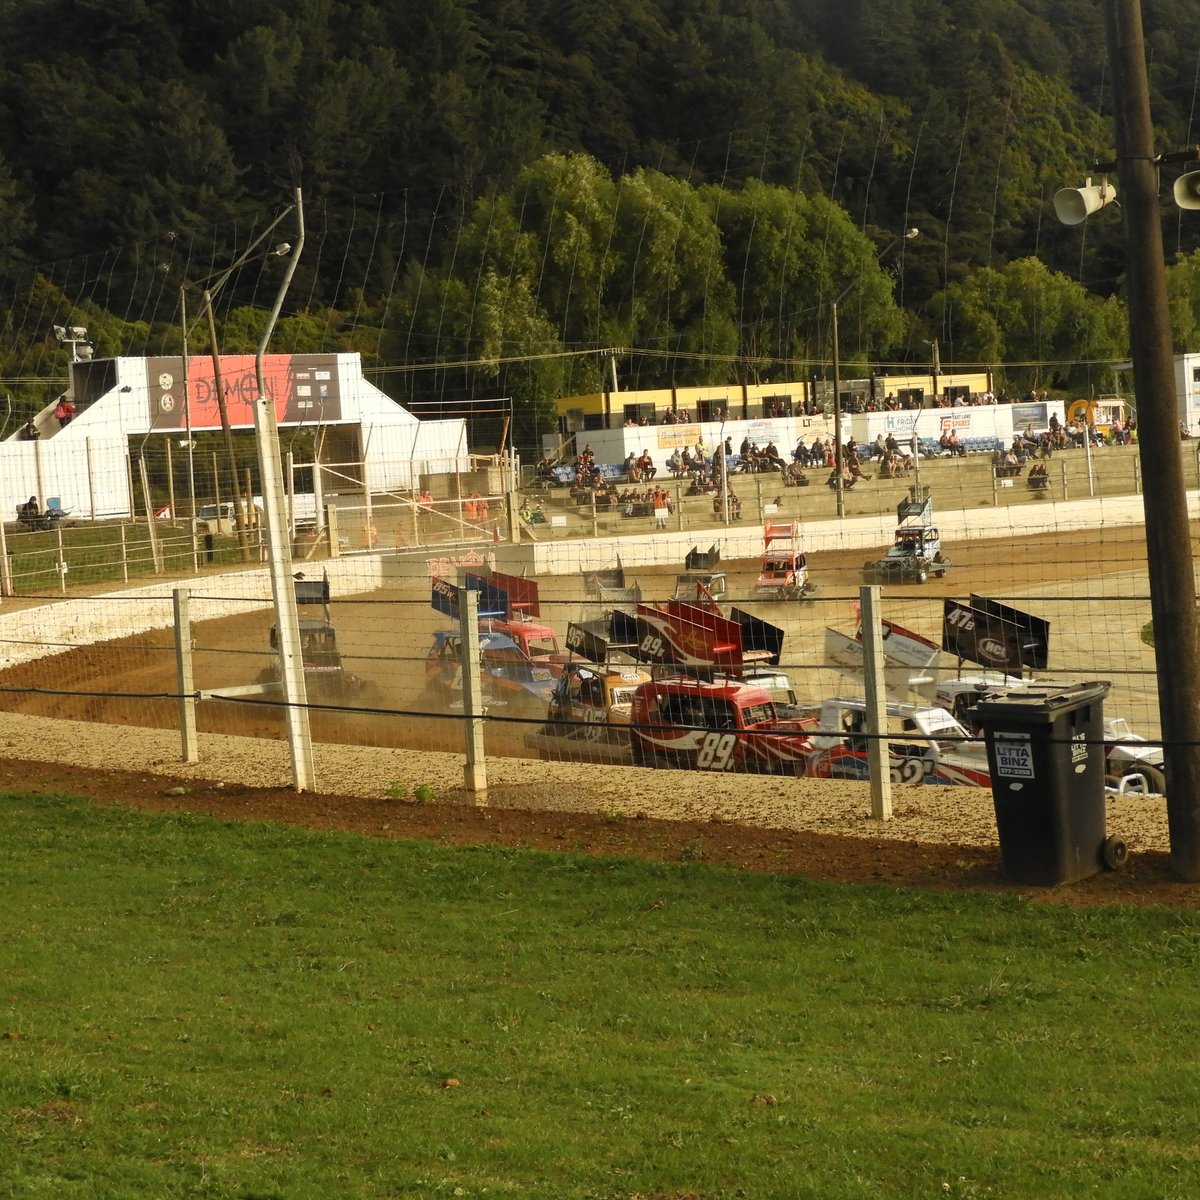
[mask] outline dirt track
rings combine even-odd
[[[420,714],[424,653],[441,618],[429,609],[427,589],[336,600],[334,608],[344,652],[369,685],[372,705],[398,711],[387,715],[337,711],[314,714],[318,784],[329,796],[297,796],[285,787],[290,778],[278,715],[258,705],[226,702],[201,705],[201,730],[225,737],[204,739],[200,768],[179,765],[176,735],[176,712],[162,697],[174,689],[174,659],[169,633],[158,633],[68,652],[0,675],[5,710],[31,719],[0,717],[0,748],[13,764],[10,775],[117,800],[160,803],[173,775],[188,796],[166,802],[242,816],[273,816],[388,833],[476,829],[477,837],[561,848],[595,848],[599,832],[619,824],[622,852],[680,854],[687,845],[717,843],[702,855],[743,865],[798,869],[827,878],[975,886],[1000,883],[990,793],[966,789],[896,788],[896,819],[884,826],[869,820],[865,786],[831,782],[592,769],[490,757],[488,809],[450,809],[446,802],[464,801],[458,724]],[[1141,733],[1155,734],[1153,657],[1136,636],[1149,617],[1143,530],[1120,528],[1065,540],[1053,536],[1028,539],[1020,545],[975,542],[945,548],[956,564],[946,580],[886,589],[885,613],[934,638],[940,630],[942,596],[983,592],[1051,619],[1051,666],[1071,678],[1112,678],[1115,685],[1106,711],[1126,714]],[[824,554],[813,569],[820,591],[816,604],[762,604],[749,598],[753,564],[730,564],[730,599],[787,629],[785,656],[798,690],[812,699],[847,687],[846,680],[822,664],[824,626],[850,627],[863,554]],[[260,613],[196,626],[197,684],[206,688],[252,681],[266,661],[266,616]],[[1110,828],[1138,850],[1151,888],[1160,886],[1167,837],[1162,801],[1125,798],[1110,805]],[[543,581],[543,618],[560,630],[580,615],[576,578]],[[442,802],[425,808],[383,799],[394,783],[432,785]],[[502,738],[489,726],[488,755],[518,753],[522,729]],[[669,592],[667,573],[638,572],[649,598]],[[1090,889],[1103,896],[1134,888],[1135,873]],[[55,760],[67,753],[74,765],[32,770],[16,760]],[[88,723],[58,726],[57,739],[47,744],[45,716]],[[1191,891],[1169,886],[1169,897],[1182,901]],[[763,846],[800,846],[795,857]],[[115,761],[135,774],[113,776]],[[114,742],[112,724],[140,727],[122,730]]]

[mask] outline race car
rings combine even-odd
[[[933,523],[932,502],[927,490],[914,488],[910,492],[910,499],[899,503],[897,510],[899,522],[894,534],[893,544],[881,559],[865,563],[863,569],[864,580],[868,582],[896,583],[910,581],[924,583],[931,575],[944,576],[952,564],[942,553],[940,532]]]
[[[801,549],[799,520],[785,521],[768,520],[764,527],[764,549],[755,586],[756,595],[782,600],[810,597],[816,588],[810,581],[806,556]]]
[[[634,696],[637,687],[651,679],[650,673],[633,666],[608,666],[582,662],[574,662],[567,665],[557,682],[550,700],[548,718],[552,726],[565,727],[566,734],[588,740],[601,740],[627,744]]]
[[[638,765],[706,771],[805,775],[811,750],[810,734],[817,722],[807,719],[795,720],[780,717],[769,693],[760,687],[729,678],[701,679],[682,676],[641,684],[634,695],[631,741],[634,761]]]
[[[892,702],[887,703],[889,772],[894,783],[934,783],[963,786],[990,786],[990,772],[984,740],[974,736],[942,707]],[[868,740],[866,733],[866,701],[861,698],[833,697],[821,703],[818,723],[819,731],[813,735],[808,775],[820,778],[869,779]]]
[[[498,633],[481,633],[479,637],[483,698],[488,710],[500,710],[506,715],[543,718],[555,687],[555,668],[530,661],[518,644],[506,635]],[[438,630],[427,656],[425,667],[425,690],[429,699],[444,710],[462,709],[462,638],[458,630]]]

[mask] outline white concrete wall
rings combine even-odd
[[[174,627],[173,590],[180,587],[190,591],[192,621],[216,619],[272,606],[269,574],[265,568],[204,577],[157,581],[144,586],[99,596],[69,597],[57,602],[0,614],[0,669],[66,652],[88,644]],[[328,571],[332,596],[363,593],[380,589],[384,577],[380,555],[330,560],[319,565]]]
[[[744,523],[678,531],[655,531],[620,539],[611,538],[496,545],[492,548],[497,569],[517,574],[522,568],[538,575],[570,574],[611,566],[619,552],[624,567],[677,565],[681,570],[685,554],[694,546],[706,551],[714,542],[720,546],[722,561],[760,556],[763,550],[762,526]],[[1141,496],[1091,499],[965,510],[934,511],[934,519],[946,542],[1029,536],[1044,533],[1065,533],[1103,526],[1144,524],[1144,512]],[[802,523],[803,550],[810,555],[810,567],[819,573],[819,560],[812,557],[831,550],[858,549],[871,553],[891,545],[897,520],[891,515]],[[1190,517],[1200,520],[1200,491],[1188,495]]]

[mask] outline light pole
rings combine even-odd
[[[254,405],[256,439],[259,462],[267,540],[269,569],[274,603],[287,728],[295,790],[302,791],[313,787],[314,771],[297,604],[291,571],[292,560],[284,503],[281,459],[274,397],[267,392],[263,360],[302,251],[305,236],[301,191],[296,187],[294,208],[297,214],[297,240],[256,355],[257,394]]]
[[[832,353],[834,400],[835,476],[836,507],[837,517],[845,517],[844,482],[843,478],[844,458],[841,431],[840,358],[838,321],[838,304],[860,283],[863,273],[861,269],[846,287],[840,292],[831,305],[832,323]],[[903,240],[910,240],[918,236],[919,230],[912,226],[893,239],[876,257],[876,262],[880,261]]]
[[[215,394],[231,479],[235,525],[243,559],[249,561],[248,523],[250,511],[250,498],[242,499],[235,450],[222,381],[220,358],[213,305],[213,299],[239,268],[256,259],[287,255],[291,250],[291,244],[283,242],[256,254],[257,250],[294,207],[289,205],[231,265],[223,271],[194,282],[181,284],[180,297],[183,344],[183,394],[188,443],[189,494],[191,498],[193,518],[195,514],[195,490],[192,428],[191,424],[188,343],[189,336],[186,309],[186,290],[189,286],[202,288],[201,310],[207,317]]]
[[[1172,869],[1184,881],[1200,881],[1200,660],[1197,649],[1196,591],[1191,553],[1191,538],[1177,424],[1173,354],[1158,195],[1160,162],[1195,160],[1195,153],[1158,156],[1154,152],[1140,0],[1106,0],[1106,28],[1112,80],[1116,162],[1095,168],[1116,170],[1122,188],[1131,354],[1138,401],[1139,451],[1144,481],[1143,495],[1161,727],[1167,782],[1167,809]],[[1054,197],[1055,212],[1065,224],[1077,224],[1113,199],[1116,192],[1107,183],[1093,188],[1090,179],[1084,189],[1064,189]],[[1181,208],[1196,209],[1196,172],[1177,181],[1174,195]]]

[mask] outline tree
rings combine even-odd
[[[794,371],[795,364],[824,359],[828,353],[829,307],[833,299],[849,287],[844,303],[845,354],[849,362],[872,350],[877,353],[892,346],[903,333],[904,319],[894,300],[890,263],[879,264],[877,246],[854,226],[845,211],[824,197],[812,196],[751,180],[738,189],[706,188],[705,195],[721,231],[725,247],[726,271],[738,293],[737,318],[743,354],[759,362],[759,371],[777,362]]]
[[[997,368],[1007,363],[1005,382],[1015,386],[1081,389],[1093,384],[1096,368],[1104,369],[1127,354],[1127,322],[1123,304],[1117,299],[1091,296],[1082,285],[1064,275],[1050,271],[1038,258],[1024,258],[999,268],[977,270],[936,297],[933,306],[941,328],[950,332],[941,346],[943,360],[978,362]]]

